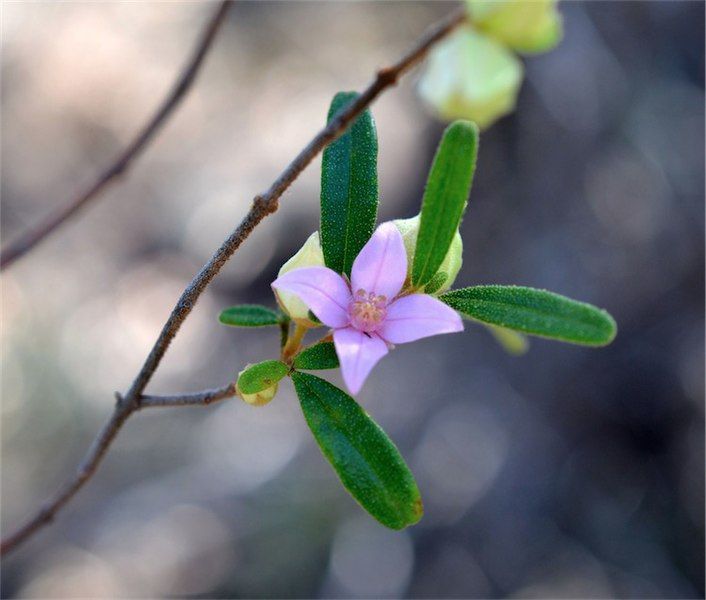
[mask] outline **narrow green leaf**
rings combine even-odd
[[[430,170],[422,204],[420,227],[415,249],[412,273],[412,285],[421,286],[429,282],[442,264],[465,211],[475,169],[478,146],[478,130],[476,125],[469,121],[456,121],[446,129],[438,148]]]
[[[281,319],[280,315],[276,312],[266,307],[259,305],[239,305],[228,308],[222,311],[219,316],[219,320],[222,324],[239,327],[258,327],[274,325],[278,325]]]
[[[294,372],[292,378],[307,422],[324,455],[331,463],[346,488],[365,510],[384,525],[393,529],[400,529],[415,523],[422,517],[423,509],[420,494],[413,476],[394,444],[381,429],[350,396],[326,381],[310,374]]]
[[[313,370],[334,369],[339,367],[339,362],[333,342],[320,342],[301,351],[295,358],[293,363],[294,369]]]
[[[377,219],[378,193],[377,159],[378,145],[375,125],[370,111],[366,110],[350,127],[348,131],[324,150],[322,160],[321,195],[321,242],[326,266],[339,273],[349,274],[353,261],[372,234]],[[333,98],[328,115],[328,122],[343,108],[358,96],[353,92],[340,92]]]
[[[605,311],[588,304],[576,301],[548,291],[518,286],[487,285],[459,289],[441,295],[440,299],[467,317],[486,323],[516,330],[524,333],[583,345],[600,346],[610,343],[615,337],[617,328],[614,319]]]
[[[441,271],[437,272],[425,286],[424,289],[424,293],[428,294],[432,294],[438,291],[444,284],[448,278],[448,273]]]
[[[255,394],[271,387],[284,377],[289,371],[289,367],[285,364],[277,360],[269,360],[246,367],[240,374],[237,381],[237,389],[244,394]]]

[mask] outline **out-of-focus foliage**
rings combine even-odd
[[[545,52],[557,45],[562,36],[562,19],[557,7],[558,0],[466,0],[471,21],[478,30],[496,39],[519,53],[536,53]]]
[[[429,56],[427,68],[419,84],[420,95],[431,110],[443,120],[466,119],[474,121],[483,129],[515,109],[516,100],[523,78],[523,65],[513,52],[535,54],[549,51],[558,44],[563,34],[562,18],[557,8],[558,0],[466,0],[469,22],[433,49]]]
[[[517,96],[523,77],[523,67],[521,61],[503,44],[476,31],[471,26],[462,26],[455,32],[431,51],[424,75],[419,84],[419,92],[426,105],[443,120],[471,119],[482,128],[488,127],[498,119],[514,110]]]

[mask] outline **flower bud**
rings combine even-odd
[[[239,397],[248,404],[255,406],[262,406],[268,404],[275,396],[278,390],[278,384],[275,384],[271,387],[265,389],[253,394],[245,394],[241,392],[236,383],[236,392]]]
[[[324,258],[322,249],[320,244],[319,233],[317,230],[308,238],[300,250],[286,262],[284,264],[279,271],[278,277],[297,268],[316,266],[324,266]],[[275,294],[282,310],[292,319],[297,323],[303,326],[311,328],[321,326],[310,319],[309,308],[295,295],[289,292],[277,290]]]
[[[478,30],[519,52],[526,53],[536,53],[545,52],[557,45],[563,34],[562,18],[557,9],[557,0],[465,0],[473,24]]]
[[[433,293],[438,294],[448,290],[455,280],[462,265],[462,258],[463,244],[460,234],[457,229],[448,251],[443,261],[434,277],[438,274],[443,273],[447,275],[441,283],[435,286]],[[410,278],[413,265],[414,253],[418,236],[421,218],[420,213],[413,218],[395,220],[394,223],[402,235],[407,255],[408,271],[408,279]]]
[[[476,122],[480,128],[485,128],[514,109],[523,74],[523,66],[517,57],[501,43],[476,31],[469,26],[463,26],[433,48],[429,56],[426,70],[420,81],[419,92],[426,104],[444,120],[469,119]]]

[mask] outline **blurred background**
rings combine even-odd
[[[527,75],[516,112],[483,134],[474,189],[462,230],[466,259],[457,284],[514,283],[546,288],[605,307],[619,322],[619,336],[607,349],[587,349],[534,339],[525,357],[507,356],[485,329],[469,324],[463,335],[437,337],[398,349],[378,365],[358,399],[397,443],[418,479],[427,512],[417,527],[390,532],[369,518],[345,492],[309,434],[289,382],[267,408],[253,408],[233,399],[207,408],[166,409],[135,415],[125,427],[97,475],[50,526],[2,562],[2,597],[121,597],[698,598],[704,591],[704,4],[696,2],[573,2],[562,4],[566,38],[554,52],[526,60]],[[339,90],[362,89],[376,68],[394,61],[429,24],[455,7],[451,2],[242,2],[233,8],[199,79],[178,112],[125,178],[2,277],[2,528],[7,534],[70,475],[113,406],[113,391],[127,389],[182,289],[264,189],[324,122],[330,99]],[[202,3],[33,3],[2,5],[2,234],[5,241],[81,189],[125,146],[163,97],[215,5]],[[198,303],[148,390],[153,393],[174,393],[224,385],[247,363],[273,357],[278,350],[278,331],[227,329],[215,320],[221,308],[244,302],[274,303],[269,286],[279,267],[318,225],[320,161],[316,161],[284,196],[280,211],[259,227]],[[380,147],[381,220],[417,214],[428,166],[444,125],[428,117],[415,93],[416,71],[374,104]]]

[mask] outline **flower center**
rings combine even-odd
[[[356,293],[350,305],[349,310],[351,318],[351,322],[354,327],[365,332],[373,332],[381,325],[386,316],[387,298],[383,295],[378,296],[372,293],[369,293],[360,288]]]

